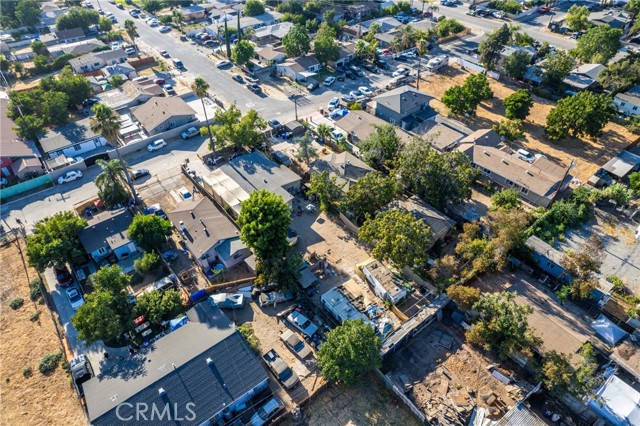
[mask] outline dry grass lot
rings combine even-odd
[[[518,143],[523,147],[535,153],[541,153],[554,160],[569,165],[573,159],[577,162],[571,174],[585,182],[596,170],[636,138],[626,128],[611,122],[605,127],[604,134],[597,140],[570,138],[560,141],[552,141],[546,138],[544,131],[544,127],[548,113],[555,106],[554,102],[534,96],[534,105],[529,116],[524,124],[525,140]],[[467,118],[458,117],[463,123],[473,130],[488,128],[504,119],[505,113],[502,100],[514,92],[516,88],[489,78],[490,85],[494,93],[495,97],[492,101],[483,103],[478,109],[476,117]],[[445,90],[454,85],[461,85],[470,72],[463,70],[457,65],[451,65],[444,72],[426,77],[421,86],[421,90],[436,98],[430,105],[445,116],[448,112],[447,108],[439,101],[443,95]]]
[[[1,385],[0,424],[9,425],[21,424],[30,426],[64,424],[69,426],[86,424],[86,420],[75,394],[68,381],[65,371],[59,366],[53,373],[45,375],[38,370],[40,359],[47,354],[61,351],[60,344],[54,330],[54,325],[45,305],[30,302],[29,284],[17,246],[12,244],[0,249],[0,259],[3,269],[3,273],[0,279],[0,311],[2,312],[0,322],[0,353],[3,357],[0,367]],[[24,299],[24,305],[15,311],[9,307],[9,302],[18,297]],[[29,319],[36,310],[40,312],[39,320],[34,322]],[[25,367],[29,367],[33,370],[29,378],[22,374]],[[31,268],[27,273],[32,280],[37,275]]]

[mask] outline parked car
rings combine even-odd
[[[164,291],[175,287],[174,279],[176,275],[169,275],[148,285],[143,291],[144,294],[148,294],[157,291]]]
[[[280,338],[291,351],[301,359],[305,359],[312,354],[311,350],[298,335],[291,330],[287,330],[281,334]]]
[[[287,316],[287,320],[294,326],[304,335],[310,338],[318,331],[318,327],[302,314],[299,312],[294,310]]]
[[[368,71],[374,74],[377,74],[378,72],[378,71],[375,65],[368,63],[362,66]]]
[[[160,26],[159,31],[161,33],[166,33],[171,31],[173,29],[169,26],[164,25],[166,26]]]
[[[292,164],[292,160],[284,153],[280,151],[274,151],[273,156],[276,161],[285,166],[288,167]]]
[[[523,149],[518,149],[516,152],[516,156],[521,159],[527,162],[532,163],[535,161],[535,158],[530,152]]]
[[[137,170],[132,170],[130,174],[132,179],[135,180],[142,178],[142,177],[150,175],[150,173],[148,169],[135,169]]]
[[[247,86],[250,91],[257,94],[262,92],[262,91],[261,87],[257,84],[253,83],[251,83],[247,84]]]
[[[273,348],[263,355],[263,359],[279,381],[283,384],[286,389],[291,389],[299,383],[299,379],[297,375],[281,358]]]
[[[218,293],[210,296],[209,300],[212,305],[217,307],[221,309],[240,309],[244,307],[245,300],[243,294]]]
[[[356,98],[353,96],[349,94],[350,95],[346,95],[342,96],[341,100],[348,104],[356,101]]]
[[[307,85],[307,90],[311,92],[315,90],[319,87],[319,83],[315,81],[314,81]]]
[[[492,13],[492,16],[498,19],[503,19],[505,17],[505,13],[502,11],[496,11]]]
[[[116,50],[120,49],[121,45],[121,43],[116,41],[111,43],[110,42],[110,46],[111,50]]]
[[[167,94],[171,95],[175,95],[176,93],[174,87],[170,84],[165,84],[164,83],[163,88],[167,93]]]
[[[219,43],[218,41],[209,39],[203,42],[202,45],[206,47],[214,47],[219,45]]]
[[[57,283],[62,287],[67,287],[73,282],[73,278],[65,265],[61,268],[55,267],[53,269],[54,275],[55,273]]]
[[[67,296],[70,302],[71,306],[74,311],[76,310],[85,303],[84,299],[78,290],[74,287],[70,288],[69,287],[66,291]]]
[[[164,78],[157,78],[153,80],[154,83],[158,85],[164,85],[166,81]]]
[[[82,384],[87,381],[94,377],[94,371],[91,364],[89,360],[85,354],[81,354],[69,361],[69,371],[73,379],[73,383],[77,391],[80,396],[84,395]]]
[[[199,130],[195,127],[191,127],[181,132],[181,134],[180,135],[182,139],[186,140],[197,135],[199,135]]]
[[[323,85],[329,87],[327,86],[331,86],[336,80],[336,77],[332,76],[329,76],[324,80]]]
[[[541,14],[549,13],[550,12],[550,8],[547,6],[542,6],[538,8],[537,12]]]
[[[58,184],[62,184],[66,183],[71,182],[80,178],[83,176],[82,172],[78,170],[75,170],[67,172],[66,173],[58,178]]]
[[[250,83],[257,84],[259,83],[259,79],[247,76],[244,76],[245,80]]]
[[[250,426],[262,426],[266,424],[278,411],[284,408],[283,404],[279,399],[274,397],[258,408],[251,418],[250,421]]]
[[[162,57],[168,58],[170,56],[168,52],[166,50],[162,50],[159,52]]]
[[[281,123],[277,120],[275,119],[271,119],[267,121],[268,125],[275,129],[278,129],[282,127]]]
[[[77,156],[78,157],[74,157],[68,158],[68,163],[70,164],[74,164],[79,163],[84,161],[83,157]]]
[[[162,209],[159,203],[157,203],[152,205],[145,208],[144,213],[144,214],[149,215],[155,215],[160,217],[164,219],[168,219],[165,213]]]
[[[150,27],[156,27],[160,25],[160,23],[157,19],[153,18],[152,18],[147,21]]]
[[[181,187],[178,191],[178,192],[180,196],[183,200],[188,200],[193,198],[193,195],[188,190],[186,187]]]
[[[392,76],[395,77],[405,76],[409,74],[409,69],[404,67],[399,67],[393,72]]]
[[[332,111],[337,108],[340,104],[340,99],[337,97],[333,97],[329,102],[327,106],[328,111]]]
[[[368,88],[364,86],[362,86],[358,88],[358,89],[361,94],[365,96],[373,96],[373,92]]]
[[[135,55],[136,53],[136,49],[132,47],[125,49],[125,53],[130,56]]]
[[[158,139],[147,146],[147,150],[150,152],[153,152],[167,146],[167,143],[162,139]]]
[[[358,78],[356,74],[350,70],[347,70],[345,74],[346,76],[347,77],[352,80],[357,80],[357,78]]]
[[[240,83],[244,83],[244,80],[240,74],[238,74],[234,73],[233,75],[232,73],[232,79],[237,82]]]
[[[216,67],[219,68],[223,68],[231,65],[231,62],[227,60],[220,60],[216,62]]]

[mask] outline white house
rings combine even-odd
[[[295,81],[306,81],[307,78],[316,75],[321,69],[321,63],[316,59],[315,54],[304,56],[291,59],[276,65],[276,71],[280,74],[289,78]]]
[[[632,115],[640,118],[640,85],[636,85],[630,89],[626,92],[622,93],[618,93],[614,98],[613,103],[620,113],[627,115]]]
[[[107,140],[103,137],[91,130],[89,117],[48,131],[40,140],[44,154],[51,158],[55,158],[63,154],[67,157],[74,157],[95,150],[96,148],[108,145]]]
[[[362,272],[376,295],[385,301],[388,300],[392,303],[396,304],[406,297],[407,293],[406,289],[402,286],[402,282],[388,269],[379,261],[374,259],[369,260],[357,266]]]

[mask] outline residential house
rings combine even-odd
[[[416,218],[421,220],[431,229],[432,237],[429,246],[423,248],[423,250],[429,250],[438,241],[443,240],[450,235],[455,226],[455,222],[447,216],[434,208],[425,202],[414,196],[395,200],[389,204],[388,209],[400,209],[410,213]]]
[[[54,32],[54,36],[58,43],[70,43],[77,42],[85,38],[85,31],[81,28],[75,28],[71,29],[57,31]]]
[[[614,98],[613,103],[619,112],[628,116],[633,116],[640,117],[640,83],[625,92],[616,94]]]
[[[214,170],[210,174],[203,176],[203,183],[222,205],[231,209],[233,215],[237,217],[241,209],[241,202],[247,199],[253,191],[264,189],[280,196],[291,208],[295,193],[299,192],[301,184],[301,178],[285,166],[277,164],[260,152],[253,152],[235,158]]]
[[[323,7],[320,12],[315,15],[316,20],[317,20],[321,23],[325,21],[324,16],[326,13],[331,11],[334,13],[333,22],[336,22],[340,20],[345,18],[345,8],[339,5],[332,5],[327,7]]]
[[[618,180],[622,180],[631,173],[640,169],[640,155],[634,153],[629,150],[623,150],[601,167],[607,174]]]
[[[363,27],[367,28],[367,31],[373,23],[378,24],[380,28],[379,33],[386,33],[391,31],[403,25],[400,21],[392,17],[383,17],[362,22]]]
[[[453,150],[464,137],[471,132],[459,123],[441,116],[437,115],[431,119],[427,120],[419,126],[412,129],[412,132],[418,134],[435,149],[440,152],[445,152]]]
[[[205,18],[205,13],[206,13],[205,9],[199,5],[189,5],[187,6],[183,6],[178,10],[182,13],[184,21],[200,20]]]
[[[597,11],[590,13],[589,17],[589,21],[595,25],[607,25],[611,27],[611,28],[622,29],[624,30],[632,21],[631,16],[625,11],[615,11],[608,9],[610,10]]]
[[[164,93],[161,87],[150,80],[144,81],[127,81],[120,87],[116,89],[110,90],[99,95],[100,102],[117,111],[146,103],[153,97],[162,96]]]
[[[16,134],[13,121],[7,115],[9,100],[6,98],[0,98],[1,113],[0,114],[0,169],[2,178],[10,178],[14,176],[18,179],[22,180],[29,175],[38,174],[42,174],[44,170],[41,162],[32,148]]]
[[[336,319],[341,323],[348,320],[361,320],[367,324],[372,324],[368,317],[358,310],[351,301],[350,293],[347,288],[350,283],[357,284],[352,279],[349,283],[334,288],[322,294],[320,299],[321,303],[332,315]]]
[[[89,219],[86,227],[78,233],[78,237],[85,251],[95,262],[99,264],[108,257],[114,256],[117,261],[125,259],[139,252],[136,244],[128,237],[128,227],[132,222],[133,218],[128,209],[124,208],[119,208],[121,209],[105,211],[94,216]]]
[[[328,63],[328,64],[335,69],[339,67],[346,67],[350,62],[354,60],[355,56],[355,43],[351,42],[345,42],[339,44],[339,57],[336,61],[332,61]]]
[[[86,79],[89,83],[92,88],[94,94],[95,93],[99,93],[103,92],[104,88],[104,86],[108,84],[108,81],[101,75],[97,76],[85,76]]]
[[[376,131],[376,126],[389,125],[386,121],[373,115],[361,110],[354,110],[335,121],[335,125],[344,132],[347,136],[348,141],[357,146]],[[396,127],[395,130],[399,138],[405,142],[411,141],[410,135],[401,129]]]
[[[257,16],[251,16],[253,17],[245,16],[241,17],[240,22],[240,28],[243,30],[248,27],[256,29],[263,27],[280,23],[283,15],[275,11],[271,11],[267,10],[265,13]]]
[[[500,52],[500,60],[501,62],[505,60],[511,56],[516,53],[523,52],[528,55],[530,62],[533,58],[537,52],[534,47],[528,46],[505,46]]]
[[[109,80],[117,75],[121,76],[124,80],[128,80],[137,77],[137,73],[134,67],[129,64],[130,63],[122,63],[113,65],[109,65],[101,69],[103,75]]]
[[[109,145],[105,138],[91,130],[89,117],[47,131],[40,139],[41,146],[43,150],[43,154],[50,158],[55,158],[61,155],[68,157],[75,157],[94,150],[100,147],[108,147]]]
[[[287,77],[295,81],[306,81],[308,77],[311,77],[315,75],[320,71],[322,67],[319,61],[316,59],[315,54],[308,55],[290,59],[282,63],[276,65],[276,70],[279,74]]]
[[[48,48],[49,53],[53,56],[56,57],[62,56],[64,54],[71,54],[77,56],[84,55],[92,52],[96,49],[101,48],[106,46],[102,41],[95,39],[89,39],[65,44],[55,45]]]
[[[359,19],[364,18],[374,11],[381,9],[381,3],[373,1],[365,2],[350,4],[345,7],[345,17],[349,17],[353,19]]]
[[[392,47],[395,38],[400,36],[400,31],[392,30],[393,31],[376,33],[374,37],[378,42],[378,48],[383,49],[387,49]]]
[[[564,254],[539,238],[535,236],[530,236],[524,244],[531,250],[533,261],[536,263],[537,267],[552,277],[564,282],[568,282],[572,279],[569,274],[562,265]]]
[[[392,124],[396,124],[404,130],[409,130],[430,118],[436,115],[435,111],[429,106],[429,102],[434,98],[410,87],[404,86],[386,92],[373,98],[376,103],[375,108],[375,115]]]
[[[332,152],[316,160],[310,164],[311,173],[318,174],[328,171],[329,177],[336,177],[336,183],[341,186],[344,193],[361,178],[374,170],[357,157],[347,151],[337,154]]]
[[[281,42],[283,37],[292,29],[294,25],[290,22],[284,22],[262,27],[255,30],[253,39],[259,47],[268,44],[273,44]]]
[[[196,202],[192,200],[180,202],[177,208],[167,214],[175,229],[180,233],[186,246],[198,264],[204,268],[213,267],[221,263],[227,268],[234,266],[250,256],[251,252],[245,244],[240,240],[239,231],[235,224],[206,197]]]
[[[115,50],[111,50],[93,53],[93,52],[70,60],[69,64],[76,73],[81,74],[93,71],[98,70],[108,65],[114,65],[122,63],[127,60],[127,56],[123,49],[119,49]]]
[[[360,264],[356,265],[357,269],[361,272],[365,280],[371,287],[375,294],[383,300],[396,304],[403,300],[407,295],[407,291],[403,284],[403,280],[387,268],[377,259],[371,258]]]
[[[132,115],[142,126],[149,136],[156,135],[171,129],[185,125],[196,120],[196,111],[191,108],[182,98],[175,96],[170,97],[155,97],[144,104],[132,110]]]
[[[552,203],[559,192],[567,187],[571,179],[569,172],[569,167],[557,164],[543,156],[537,155],[529,162],[518,157],[517,153],[502,143],[500,136],[490,129],[483,129],[475,132],[460,141],[458,149],[468,155],[474,166],[480,170],[485,178],[505,188],[515,188],[524,200],[536,206],[548,207]]]
[[[67,11],[67,8],[61,9],[55,2],[51,1],[49,2],[43,2],[40,7],[41,9],[40,23],[41,27],[46,28],[51,27],[55,28],[56,23],[59,17]]]
[[[271,45],[265,45],[267,46],[257,48],[255,51],[255,55],[258,60],[266,64],[270,64],[279,63],[283,62],[286,58],[286,54],[283,46],[276,48]]]
[[[599,76],[602,71],[607,68],[601,64],[583,64],[570,72],[563,81],[566,84],[574,89],[579,91],[592,89],[598,86]]]
[[[99,375],[83,383],[84,396],[89,423],[94,426],[105,426],[126,423],[129,418],[135,425],[142,422],[135,420],[141,406],[161,412],[152,419],[155,426],[169,426],[178,423],[185,426],[224,424],[229,418],[239,418],[248,407],[261,406],[269,386],[269,376],[232,321],[211,303],[204,302],[195,305],[182,317],[169,322],[171,331],[155,340],[149,349],[145,349],[142,354],[110,360],[111,368],[102,368]]]

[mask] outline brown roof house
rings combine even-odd
[[[376,131],[376,126],[388,125],[389,123],[373,115],[361,110],[354,110],[335,121],[335,125],[346,133],[349,142],[357,146],[360,142],[368,137]],[[405,142],[410,142],[411,136],[400,128],[396,128],[396,133],[401,140]]]
[[[7,115],[9,100],[1,97],[0,102],[1,109],[0,118],[0,173],[1,177],[8,178],[15,176],[19,179],[23,179],[29,174],[42,174],[44,171],[42,164],[32,148],[16,134],[13,121]]]
[[[282,63],[276,65],[276,70],[279,74],[287,77],[295,81],[305,81],[309,77],[315,76],[320,71],[322,66],[315,56],[315,54],[308,55],[290,59]]]
[[[368,173],[373,171],[373,169],[357,157],[345,151],[339,154],[333,153],[328,154],[314,161],[310,166],[313,173],[319,174],[327,171],[331,177],[336,177],[336,183],[341,186],[344,185],[342,189],[345,193],[353,183],[354,184]]]
[[[250,251],[240,239],[239,230],[229,218],[223,213],[207,198],[203,198],[198,201],[189,200],[179,203],[176,209],[167,213],[168,218],[184,239],[187,248],[203,268],[216,267],[220,262],[227,268],[234,266],[251,255]]]
[[[424,247],[424,250],[428,250],[439,240],[446,238],[455,226],[455,222],[447,216],[418,198],[414,196],[408,198],[396,200],[389,204],[389,208],[397,208],[408,212],[418,219],[422,219],[427,226],[431,229],[432,237],[429,247]]]
[[[149,136],[153,136],[184,125],[196,120],[196,112],[180,97],[173,96],[171,97],[155,97],[144,104],[132,110],[132,114],[137,121],[141,124]]]
[[[469,156],[475,168],[479,169],[485,178],[505,188],[513,188],[519,191],[520,196],[526,201],[536,206],[548,207],[552,203],[559,192],[566,188],[571,179],[569,173],[570,167],[558,164],[541,155],[536,155],[527,160],[523,159],[522,155],[502,143],[502,138],[491,129],[483,129],[475,132],[460,141],[458,149]]]

